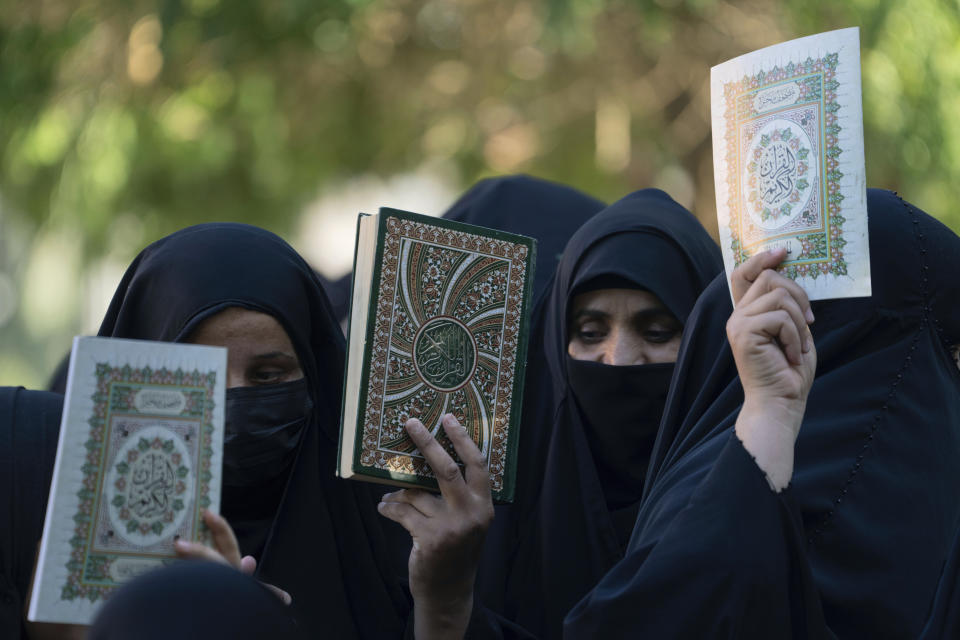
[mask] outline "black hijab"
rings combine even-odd
[[[261,640],[268,637],[274,640],[290,640],[303,637],[278,598],[255,581],[232,568],[209,562],[179,562],[139,577],[119,589],[97,614],[88,636],[89,640],[165,640],[175,638],[202,638],[206,640]]]
[[[523,175],[513,175],[481,180],[460,197],[441,217],[447,219],[533,237],[538,241],[533,289],[535,302],[545,292],[564,247],[575,231],[588,219],[603,208],[605,204],[571,187]],[[350,282],[352,274],[348,274],[337,280],[323,282],[338,319],[345,318],[349,310]]]
[[[622,367],[572,361],[568,355],[568,313],[574,294],[611,285],[651,290],[683,324],[701,290],[722,270],[721,252],[694,216],[660,190],[648,189],[626,196],[593,217],[575,233],[563,253],[552,287],[538,310],[532,340],[542,339],[539,344],[531,344],[521,437],[517,502],[503,520],[516,523],[517,531],[506,531],[507,524],[495,522],[486,554],[505,553],[513,544],[514,565],[511,574],[493,582],[489,565],[481,569],[485,587],[484,600],[537,636],[559,637],[564,614],[622,557],[623,545],[617,531],[630,530],[673,365]],[[506,590],[502,603],[497,603],[496,589]]]
[[[818,369],[798,439],[791,487],[777,495],[772,490],[732,430],[744,397],[723,328],[732,310],[724,277],[711,284],[691,314],[651,466],[646,490],[627,555],[569,615],[565,629],[570,637],[596,637],[611,632],[647,637],[917,637],[926,627],[933,638],[945,628],[942,607],[956,597],[957,552],[946,566],[960,526],[960,377],[947,349],[960,339],[959,287],[960,239],[943,225],[890,192],[869,189],[868,200],[873,297],[815,302],[813,332],[818,354]]]
[[[328,632],[336,637],[371,637],[402,633],[407,604],[399,585],[394,583],[384,533],[376,507],[379,494],[368,485],[341,480],[334,476],[345,352],[342,334],[314,272],[286,242],[265,230],[242,224],[204,224],[181,230],[147,247],[128,268],[110,305],[98,335],[181,342],[204,319],[228,307],[241,307],[272,315],[286,331],[298,355],[312,405],[281,500],[259,560],[258,577],[290,592],[299,616],[309,630]],[[222,515],[231,520],[230,503]]]
[[[57,447],[63,397],[57,394],[11,387],[0,387],[0,636],[12,640],[27,636],[22,626],[24,607],[28,594],[33,567],[41,536]]]
[[[604,203],[568,186],[524,175],[512,175],[481,180],[458,199],[442,216],[447,219],[533,237],[537,240],[537,258],[533,288],[535,302],[545,292],[564,249],[573,234],[590,218],[605,207]]]

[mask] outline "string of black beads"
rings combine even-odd
[[[808,545],[812,546],[828,527],[835,513],[835,509],[839,508],[862,468],[868,450],[880,425],[886,417],[904,373],[912,363],[912,357],[923,334],[931,320],[931,306],[927,274],[929,267],[926,260],[925,236],[920,229],[920,221],[915,212],[895,191],[894,194],[903,205],[906,212],[911,218],[915,239],[919,247],[920,259],[920,288],[921,298],[924,302],[920,323],[912,339],[908,352],[898,370],[879,411],[874,416],[864,442],[859,451],[844,483],[832,502],[832,506],[807,538]]]

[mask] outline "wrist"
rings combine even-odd
[[[806,405],[805,400],[778,398],[755,398],[748,392],[738,415],[744,416],[752,422],[760,422],[773,428],[788,432],[795,438],[799,431],[805,411]]]
[[[466,632],[472,612],[473,604],[473,593],[471,588],[469,594],[461,594],[439,598],[421,597],[414,599],[415,636],[417,640],[429,640],[462,638]]]
[[[766,476],[771,488],[778,493],[789,484],[793,470],[795,441],[801,424],[806,403],[780,399],[773,399],[762,402],[745,401],[737,418],[735,429],[736,434]]]

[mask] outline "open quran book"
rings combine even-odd
[[[532,238],[391,209],[381,209],[379,214],[359,216],[348,339],[348,357],[337,475],[402,486],[437,488],[431,469],[403,430],[408,418],[419,418],[453,456],[457,457],[441,426],[442,415],[452,413],[464,425],[488,460],[494,497],[499,501],[513,500],[516,444],[521,406],[535,249]]]
[[[223,442],[226,353],[224,348],[105,338],[78,337],[74,339],[57,454],[28,617],[31,621],[90,624],[99,605],[123,582],[174,560],[174,542],[179,539],[208,542],[209,533],[201,517],[203,508],[219,509]]]

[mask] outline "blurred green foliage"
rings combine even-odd
[[[522,171],[565,182],[612,201],[637,187],[660,186],[694,209],[709,229],[716,230],[710,134],[709,67],[748,51],[799,36],[849,26],[861,26],[867,183],[896,190],[959,230],[960,214],[952,205],[960,199],[960,131],[952,122],[960,109],[960,7],[940,0],[872,0],[836,1],[596,0],[324,0],[47,0],[6,5],[0,15],[0,234],[0,305],[16,304],[16,312],[0,313],[0,383],[39,383],[80,325],[77,308],[86,292],[53,286],[47,294],[64,298],[61,308],[32,304],[29,291],[58,276],[56,269],[29,269],[31,249],[41,236],[49,253],[63,253],[65,268],[83,270],[106,254],[128,261],[147,242],[180,227],[204,220],[239,220],[290,233],[307,203],[340,180],[366,173],[387,176],[431,164],[454,168],[463,187],[488,174]],[[57,311],[67,318],[43,318]]]

